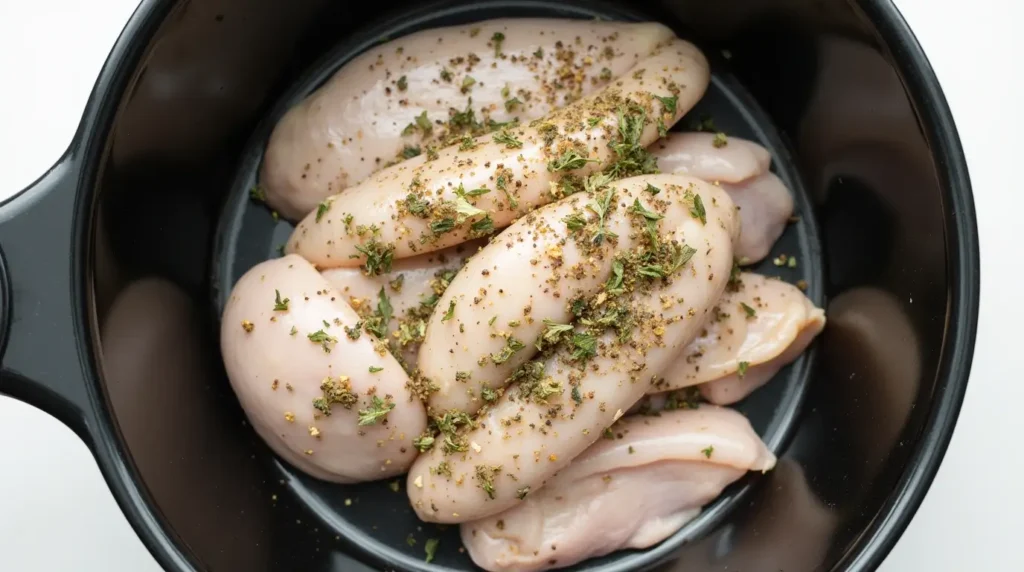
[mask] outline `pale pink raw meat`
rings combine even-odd
[[[699,514],[702,507],[720,495],[723,489],[749,471],[769,471],[777,461],[741,414],[725,408],[704,405],[698,409],[676,410],[656,417],[628,416],[610,430],[623,438],[603,439],[595,443],[537,492],[531,494],[507,511],[460,526],[463,542],[476,565],[493,572],[504,571],[529,572],[558,568],[625,548],[642,549],[661,542]]]

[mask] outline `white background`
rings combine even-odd
[[[1019,546],[1024,493],[1021,483],[1024,387],[1018,362],[1022,306],[1014,277],[1020,275],[1012,234],[1020,229],[1024,203],[1021,174],[1014,167],[1020,165],[1023,90],[1020,81],[1024,43],[1016,26],[1024,12],[1014,0],[975,0],[969,3],[929,0],[897,0],[900,7],[933,63],[954,113],[970,165],[981,230],[982,268],[982,305],[978,344],[966,402],[947,457],[919,513],[881,570],[888,572],[904,571],[1024,570],[1024,553]],[[13,571],[150,572],[159,569],[119,511],[87,449],[72,433],[45,413],[0,396],[0,569]],[[68,145],[102,62],[135,5],[135,0],[0,0],[0,199],[18,191],[44,172]]]

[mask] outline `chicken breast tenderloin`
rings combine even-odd
[[[729,183],[740,183],[768,171],[771,163],[770,153],[763,146],[748,140],[736,137],[729,137],[724,140],[715,134],[704,132],[673,132],[651,146],[650,151],[658,160],[659,169],[663,172],[687,174],[710,182]]]
[[[437,305],[439,298],[468,259],[486,243],[482,239],[461,244],[439,251],[401,260],[395,263],[389,273],[377,275],[368,275],[358,268],[337,268],[325,270],[321,273],[363,318],[372,320],[381,314],[382,307],[389,316],[385,332],[393,354],[400,359],[406,371],[411,372],[417,368],[419,348],[425,334],[427,321]]]
[[[374,480],[404,473],[417,455],[411,440],[425,430],[428,421],[421,401],[410,398],[407,375],[383,343],[360,329],[361,319],[322,275],[299,256],[291,255],[257,264],[240,278],[229,298],[222,317],[220,346],[229,381],[255,431],[280,457],[316,478],[342,483]]]
[[[744,363],[750,364],[755,362],[741,361],[740,366],[734,373],[718,378],[698,386],[702,396],[711,403],[721,405],[730,405],[740,401],[765,384],[783,367],[794,361],[823,329],[825,324],[824,312],[820,309],[811,306],[804,309],[807,313],[802,320],[797,317],[799,311],[794,308],[792,312],[787,313],[785,330],[778,328],[776,332],[780,339],[786,339],[795,329],[796,335],[787,346],[781,344],[774,346],[775,350],[782,349],[781,353],[755,365],[743,366]],[[752,354],[760,353],[753,350]]]
[[[710,200],[708,184],[688,176],[648,175],[630,178],[576,194],[543,207],[516,221],[481,250],[452,281],[429,321],[419,359],[421,374],[437,387],[429,396],[430,411],[458,410],[473,415],[493,392],[506,384],[514,371],[533,356],[538,349],[536,343],[551,322],[566,323],[572,318],[570,301],[597,295],[613,272],[616,252],[633,249],[645,243],[648,234],[635,231],[637,219],[646,220],[634,206],[664,200],[664,209],[658,212],[661,228],[673,228],[692,218],[693,201]],[[605,199],[618,205],[603,216],[604,230],[616,240],[606,240],[597,245],[572,239],[572,230],[577,212],[596,219],[596,214],[590,205],[598,205]],[[685,200],[683,194],[691,193],[694,200]],[[652,196],[652,188],[661,194]]]
[[[702,384],[702,392],[706,389],[712,403],[729,404],[741,399],[772,377],[782,367],[797,358],[825,327],[825,313],[795,286],[780,280],[745,272],[740,275],[718,302],[699,336],[691,342],[663,372],[657,391],[669,391]]]
[[[771,172],[765,172],[750,179],[737,183],[722,183],[739,210],[743,231],[736,246],[736,256],[740,265],[748,265],[756,263],[768,256],[774,244],[783,233],[794,212],[794,200],[789,190],[779,177]]]
[[[699,514],[702,507],[720,495],[724,488],[749,471],[769,471],[777,461],[754,431],[745,417],[732,410],[704,405],[698,409],[667,412],[658,417],[628,416],[611,428],[618,438],[598,440],[541,489],[506,511],[461,525],[462,540],[475,564],[491,572],[533,572],[564,567],[622,549],[644,549],[661,542]]]
[[[590,95],[630,69],[635,63],[673,35],[670,29],[658,23],[631,23],[552,19],[503,19],[422,31],[376,46],[349,62],[302,102],[286,112],[273,129],[262,164],[261,179],[269,206],[289,220],[300,220],[326,198],[360,182],[385,164],[415,156],[464,131],[471,135],[496,123],[537,119],[575,99]],[[451,120],[465,110],[480,113],[479,127]]]
[[[739,223],[733,203],[722,189],[698,180],[703,201],[692,217],[665,231],[650,232],[652,244],[618,254],[622,271],[616,270],[603,291],[589,301],[571,302],[577,316],[576,327],[554,324],[545,331],[557,343],[546,358],[525,363],[513,376],[516,381],[472,422],[464,413],[445,413],[432,420],[440,433],[428,443],[429,451],[418,458],[409,473],[407,490],[415,512],[425,521],[455,523],[478,519],[506,510],[539,489],[602,435],[604,431],[649,390],[655,377],[699,332],[705,316],[724,291],[733,259],[732,241],[739,236]],[[693,201],[685,192],[664,190],[641,209],[665,209],[664,201]],[[603,227],[592,224],[575,231],[574,240],[593,240]],[[646,249],[665,257],[655,260]]]
[[[645,149],[699,100],[709,83],[708,63],[701,52],[689,42],[675,39],[665,42],[616,81],[597,94],[576,101],[525,127],[507,128],[496,134],[466,139],[437,153],[436,158],[417,157],[379,172],[362,183],[329,198],[301,221],[286,244],[286,252],[299,254],[320,268],[365,265],[370,274],[387,270],[391,260],[441,249],[506,226],[521,214],[581,189],[581,178],[601,169],[610,169],[618,177],[649,172],[654,166]]]
[[[721,185],[729,194],[739,209],[741,221],[741,236],[735,247],[737,257],[741,264],[753,264],[766,257],[783,232],[793,214],[794,202],[791,192],[777,176],[769,171],[771,157],[768,151],[759,144],[736,137],[722,138],[714,134],[699,132],[673,133],[651,146],[651,154],[657,158],[659,170],[666,173],[684,173]]]

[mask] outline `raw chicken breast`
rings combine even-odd
[[[719,405],[728,405],[738,402],[769,381],[781,368],[795,360],[824,328],[826,320],[824,311],[816,307],[794,287],[786,295],[787,288],[772,284],[776,280],[766,280],[761,292],[763,306],[758,312],[764,311],[769,319],[764,321],[754,319],[737,357],[733,373],[698,386],[702,396],[709,402]],[[725,354],[718,354],[719,358],[726,362]],[[731,370],[733,366],[726,366],[725,371]],[[793,300],[799,294],[799,301]]]
[[[455,523],[479,519],[509,509],[565,468],[649,390],[658,373],[699,334],[706,317],[725,289],[733,259],[732,243],[740,232],[734,205],[723,190],[713,185],[693,179],[703,199],[701,213],[661,232],[648,224],[655,213],[643,214],[664,194],[665,200],[693,200],[664,189],[653,199],[633,205],[610,202],[610,208],[629,208],[636,213],[637,232],[653,234],[658,246],[653,253],[646,246],[617,254],[622,264],[594,298],[568,302],[578,310],[576,325],[550,324],[544,336],[555,342],[553,350],[541,359],[527,362],[513,375],[515,383],[507,387],[474,421],[461,412],[435,413],[434,422],[440,432],[409,472],[407,490],[414,509],[421,519],[432,522]],[[569,236],[571,240],[590,241],[601,228],[597,216]],[[670,180],[679,175],[659,175]],[[647,258],[656,253],[667,258]]]
[[[656,45],[673,37],[671,30],[658,23],[630,23],[551,19],[504,19],[422,31],[376,46],[345,65],[322,86],[280,119],[269,140],[261,175],[269,206],[291,221],[298,220],[313,210],[322,200],[360,182],[382,166],[419,154],[453,133],[441,126],[452,120],[452,111],[472,110],[483,128],[488,122],[529,121],[606,86],[654,49]]]
[[[738,401],[770,379],[777,371],[798,357],[824,328],[826,320],[824,311],[819,308],[796,287],[783,281],[752,273],[741,273],[736,283],[729,288],[719,301],[700,335],[662,372],[663,380],[658,387],[659,392],[703,384],[700,389],[711,402],[724,405]]]
[[[716,134],[701,132],[670,133],[650,147],[650,151],[657,157],[659,169],[666,173],[679,173],[686,174],[712,182],[731,183],[740,183],[768,171],[771,161],[771,156],[765,148],[754,142],[736,137],[728,137],[726,145],[716,144]]]
[[[720,495],[724,488],[749,471],[769,471],[777,461],[741,414],[727,409],[704,405],[698,409],[671,411],[656,417],[635,416],[625,418],[610,429],[618,438],[599,440],[541,488],[507,511],[460,526],[462,539],[474,563],[488,571],[531,572],[563,567],[622,549],[644,549],[661,542],[699,514],[702,507]]]
[[[654,166],[637,159],[659,136],[660,129],[673,126],[703,95],[710,80],[707,60],[696,46],[679,38],[664,42],[617,81],[596,94],[575,101],[525,126],[509,127],[496,134],[465,138],[458,144],[439,150],[434,157],[419,156],[378,172],[360,184],[328,198],[297,225],[286,246],[286,252],[299,254],[320,268],[366,265],[376,268],[379,260],[403,258],[448,247],[506,226],[525,213],[580,189],[581,178],[607,168],[624,175],[648,172]]]
[[[774,173],[767,172],[739,183],[721,183],[739,209],[741,221],[741,235],[736,247],[736,255],[740,264],[745,265],[756,263],[766,257],[774,244],[782,234],[793,213],[794,205],[793,198],[786,186]]]
[[[736,255],[741,264],[752,264],[766,257],[774,244],[782,234],[793,213],[794,203],[791,192],[779,178],[769,171],[771,157],[766,149],[756,143],[732,136],[717,143],[715,134],[699,132],[672,133],[652,146],[651,151],[658,161],[658,168],[665,173],[684,173],[723,186],[739,209],[741,220],[741,235],[736,247]]]
[[[427,428],[425,407],[408,393],[409,377],[380,341],[362,329],[365,323],[319,272],[299,256],[290,255],[258,264],[245,273],[235,285],[222,315],[220,347],[229,381],[255,432],[282,458],[313,477],[333,482],[348,483],[375,480],[404,473],[417,455],[411,441]]]
[[[722,191],[705,182],[685,175],[644,175],[624,179],[590,192],[580,192],[543,207],[516,221],[484,247],[453,280],[429,321],[419,360],[421,374],[438,388],[429,397],[430,410],[440,412],[454,409],[473,415],[484,405],[486,392],[504,387],[515,370],[533,357],[538,348],[532,343],[543,335],[550,322],[566,323],[573,319],[569,301],[580,298],[590,298],[602,291],[613,270],[617,253],[646,245],[649,234],[637,231],[637,214],[630,204],[649,205],[661,218],[657,224],[670,230],[693,218],[692,204],[685,196],[708,202]],[[565,221],[577,214],[590,213],[589,206],[611,192],[617,205],[604,218],[604,229],[618,237],[596,246],[587,241],[572,240],[574,232]],[[502,352],[511,342],[524,346],[507,355]],[[652,186],[661,190],[657,196],[646,190]]]

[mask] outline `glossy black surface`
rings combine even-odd
[[[361,570],[342,553],[348,547],[303,510],[263,454],[222,377],[208,292],[215,224],[245,143],[274,103],[316,59],[361,27],[401,12],[403,1],[383,5],[389,12],[360,17],[351,3],[213,0],[201,2],[143,2],[104,68],[70,152],[31,189],[0,206],[0,244],[6,263],[9,306],[1,315],[7,334],[0,391],[41,406],[71,425],[92,448],[118,501],[150,549],[168,570]],[[952,121],[928,63],[891,4],[879,1],[801,0],[680,1],[629,3],[688,32],[709,52],[728,48],[734,73],[770,116],[790,146],[813,205],[808,213],[821,227],[829,321],[797,432],[778,465],[741,510],[682,550],[661,571],[871,569],[883,559],[917,507],[946,448],[965,389],[976,325],[979,276],[976,227],[967,172]]]

